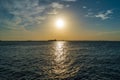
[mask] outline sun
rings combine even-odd
[[[55,23],[56,27],[60,29],[64,27],[65,23],[65,22],[62,18],[58,18]]]

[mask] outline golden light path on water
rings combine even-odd
[[[56,49],[54,54],[55,58],[54,56],[54,61],[56,65],[54,69],[54,71],[57,75],[58,74],[66,72],[66,69],[64,63],[66,61],[65,57],[66,59],[67,54],[65,53],[64,46],[64,42],[57,42],[56,45],[55,49]]]
[[[70,56],[70,54],[67,47],[66,48],[66,43],[68,42],[62,41],[58,41],[54,43],[55,45],[54,44],[55,50],[52,56],[53,56],[52,64],[53,68],[52,69],[52,73],[54,74],[54,78],[65,78],[74,76],[79,69],[78,70],[78,66],[77,68],[74,64],[73,66],[74,60],[72,56]]]

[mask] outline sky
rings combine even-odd
[[[0,0],[0,40],[47,40],[51,39],[66,40],[113,40],[120,41],[120,0]],[[56,28],[55,22],[60,18],[63,19],[64,23],[64,28],[60,29]]]

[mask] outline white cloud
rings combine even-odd
[[[107,11],[102,13],[98,13],[98,14],[94,16],[97,18],[101,18],[103,20],[109,19],[111,17],[109,15],[113,13],[112,10],[107,10]]]
[[[103,20],[105,20],[111,18],[111,16],[113,13],[113,11],[112,10],[108,10],[105,12],[100,12],[96,14],[95,14],[92,12],[88,12],[88,14],[84,16],[89,17],[94,17],[92,18],[96,17],[94,18],[99,18]]]
[[[85,17],[93,17],[93,13],[92,12],[88,12],[86,16],[85,14]]]
[[[65,6],[64,5],[56,2],[54,2],[50,5],[54,8],[57,8],[61,9]]]
[[[88,7],[84,6],[82,8],[86,9]]]
[[[66,5],[66,7],[70,7],[70,5]]]
[[[94,16],[97,18],[101,18],[103,20],[110,18],[104,14],[100,13]]]
[[[109,14],[113,13],[112,10],[107,10],[106,14]]]
[[[47,13],[47,14],[52,15],[54,15],[58,13],[56,9],[51,10],[53,11]]]

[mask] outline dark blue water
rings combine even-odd
[[[0,42],[0,80],[120,80],[120,42],[106,41],[90,41],[72,42],[60,41],[56,41],[54,42]]]

